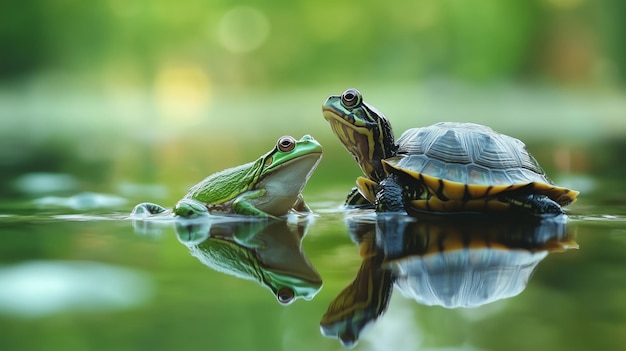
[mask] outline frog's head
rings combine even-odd
[[[324,118],[329,122],[333,131],[347,150],[352,154],[366,176],[377,181],[384,179],[384,174],[380,160],[394,156],[396,148],[392,128],[387,118],[373,106],[364,102],[361,94],[358,90],[350,88],[340,95],[332,95],[324,103],[322,109]]]
[[[309,135],[305,135],[299,141],[288,135],[279,138],[274,148],[258,160],[254,168],[256,173],[254,185],[255,189],[264,189],[267,195],[262,199],[263,203],[256,203],[257,208],[273,215],[282,215],[293,207],[305,185],[320,161],[322,154],[322,146]]]
[[[283,136],[278,139],[274,148],[262,157],[263,162],[262,166],[261,177],[265,177],[283,169],[289,169],[289,173],[297,172],[301,172],[303,176],[307,176],[320,159],[322,152],[322,147],[311,135],[304,135],[299,141],[290,136]]]

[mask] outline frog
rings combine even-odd
[[[176,204],[171,212],[175,217],[192,218],[214,214],[229,214],[251,216],[262,218],[278,218],[287,214],[291,211],[302,212],[312,212],[302,197],[302,191],[319,163],[323,153],[322,145],[310,135],[306,134],[298,140],[288,135],[279,137],[273,148],[254,161],[220,171],[210,175],[189,189],[185,196]],[[167,209],[160,205],[149,202],[137,204],[132,212],[131,217],[141,217],[156,214],[169,213]]]

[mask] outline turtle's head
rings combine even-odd
[[[357,90],[352,88],[339,95],[332,95],[324,103],[322,109],[324,118],[330,123],[332,129],[344,146],[353,156],[366,176],[378,182],[384,178],[384,172],[380,161],[395,155],[396,148],[392,128],[386,117],[374,107],[364,102],[361,93]]]

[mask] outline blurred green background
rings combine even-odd
[[[183,0],[179,2],[163,1],[35,1],[26,5],[16,1],[5,3],[2,22],[3,50],[1,71],[3,78],[17,80],[42,73],[46,73],[106,90],[141,87],[163,89],[175,79],[214,92],[230,89],[242,90],[309,86],[330,83],[345,84],[347,80],[359,85],[366,83],[411,82],[441,76],[475,82],[510,80],[545,81],[560,85],[583,85],[612,86],[623,84],[626,73],[626,55],[622,39],[626,25],[620,20],[626,5],[617,0],[586,1],[582,0],[503,1],[489,0],[470,3],[452,0],[422,0],[394,6],[376,1],[350,2],[338,1],[268,1],[264,2]]]

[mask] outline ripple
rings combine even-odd
[[[622,222],[626,221],[626,217],[621,215],[599,214],[593,214],[591,215],[582,215],[570,216],[569,218],[573,220],[584,221],[595,221],[616,222]]]

